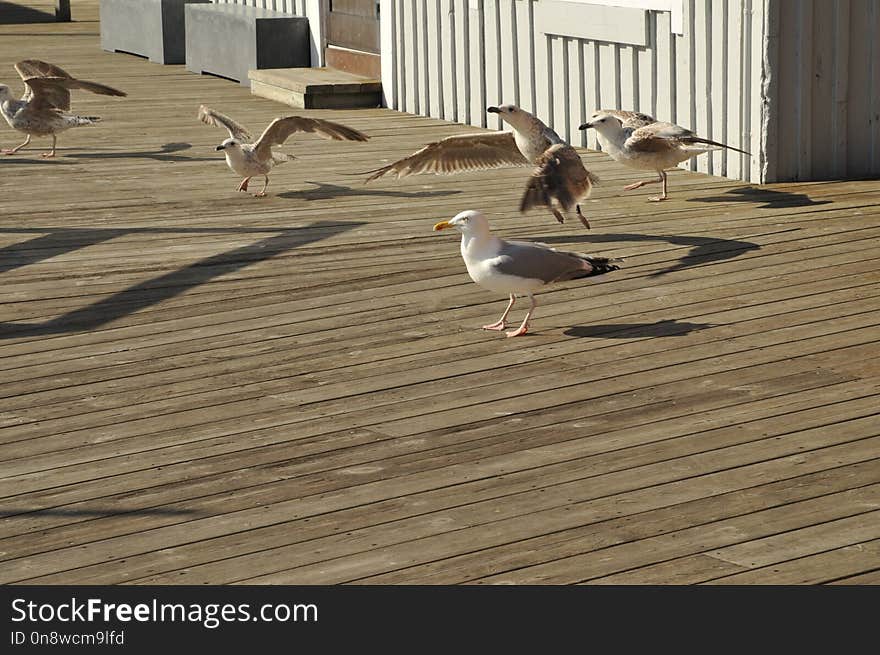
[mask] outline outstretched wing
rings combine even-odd
[[[381,168],[366,172],[369,176],[366,183],[393,172],[398,178],[425,173],[445,174],[526,165],[530,163],[522,154],[517,146],[512,132],[494,132],[451,136],[436,142],[429,143],[415,153]]]
[[[100,95],[117,96],[125,96],[125,93],[108,86],[68,77],[34,77],[23,80],[28,90],[25,97],[29,99],[32,106],[36,108],[55,108],[63,110],[70,110],[70,90],[75,89],[86,90]]]
[[[198,115],[199,120],[208,125],[212,126],[225,128],[228,132],[231,138],[242,140],[251,140],[252,134],[243,126],[229,117],[204,105],[200,105]]]
[[[109,86],[93,82],[76,79],[59,67],[49,63],[34,59],[26,59],[16,63],[14,67],[24,82],[26,90],[22,100],[31,101],[36,100],[39,106],[55,108],[66,110],[70,109],[70,89],[80,89],[103,95],[126,97],[126,93]],[[43,84],[33,80],[47,80]]]
[[[45,77],[72,78],[71,75],[59,67],[49,63],[34,59],[28,59],[17,62],[14,66],[23,81],[35,77]]]
[[[357,130],[335,122],[312,118],[296,116],[277,118],[270,123],[255,144],[255,149],[260,158],[271,156],[271,145],[282,145],[293,133],[313,133],[326,139],[354,141],[366,141],[370,138],[365,134]]]

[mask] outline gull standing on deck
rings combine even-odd
[[[398,178],[425,173],[443,174],[517,166],[535,165],[519,207],[524,212],[536,206],[546,206],[560,224],[564,222],[564,213],[574,207],[579,220],[589,229],[589,223],[581,211],[580,202],[589,197],[597,178],[586,169],[577,151],[534,115],[512,104],[486,108],[487,112],[496,114],[512,128],[513,132],[478,133],[452,136],[428,144],[411,155],[377,169],[368,172],[367,183],[392,172]]]
[[[625,186],[624,190],[633,190],[652,183],[662,182],[662,195],[648,198],[652,201],[662,201],[668,198],[666,169],[673,168],[680,163],[700,154],[724,148],[750,156],[748,152],[714,141],[696,136],[693,132],[675,124],[656,121],[648,115],[617,110],[601,110],[593,114],[591,120],[581,125],[580,130],[595,128],[600,145],[614,160],[631,168],[657,171],[657,180],[645,180]]]
[[[476,283],[492,291],[509,294],[509,303],[499,320],[481,327],[488,330],[505,330],[507,317],[515,302],[517,296],[529,296],[530,308],[518,329],[506,332],[508,338],[528,333],[529,322],[537,305],[534,293],[549,284],[595,276],[619,269],[613,259],[595,257],[573,252],[561,251],[542,244],[517,241],[509,241],[493,236],[490,232],[488,221],[482,213],[477,211],[463,211],[450,220],[437,223],[434,227],[435,231],[454,228],[462,234],[461,253],[471,279]]]
[[[296,116],[277,118],[270,123],[256,142],[246,143],[253,138],[248,130],[228,116],[202,105],[199,109],[198,118],[205,123],[212,126],[223,126],[229,133],[229,137],[216,147],[216,151],[224,151],[229,168],[244,178],[239,187],[238,191],[247,191],[250,178],[261,174],[264,178],[263,188],[255,197],[264,197],[269,183],[268,174],[274,166],[292,160],[293,156],[272,151],[271,146],[283,144],[292,134],[301,132],[314,133],[326,139],[356,141],[363,142],[369,140],[368,136],[356,130],[334,122],[318,119]]]
[[[56,157],[57,134],[73,127],[92,125],[100,121],[100,117],[71,115],[65,112],[70,110],[70,90],[81,89],[102,95],[124,97],[126,93],[102,84],[76,79],[57,66],[38,60],[23,60],[13,65],[27,88],[20,100],[15,99],[8,86],[0,84],[0,110],[10,127],[27,134],[25,141],[14,148],[0,150],[3,155],[12,155],[29,144],[32,136],[52,136],[52,150],[40,155],[44,158]]]

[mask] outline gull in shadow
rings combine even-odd
[[[628,339],[654,337],[677,337],[684,336],[692,332],[714,327],[714,324],[683,322],[672,319],[665,319],[653,323],[609,324],[582,326],[574,326],[564,331],[564,335],[583,338]]]
[[[305,182],[312,185],[316,188],[293,191],[288,191],[277,195],[280,197],[290,199],[319,200],[353,196],[358,197],[368,196],[373,197],[416,198],[424,198],[439,197],[460,194],[461,190],[430,190],[409,192],[405,191],[394,191],[375,189],[366,189],[309,181]]]
[[[567,244],[572,242],[591,243],[640,242],[651,242],[664,241],[671,244],[687,246],[691,249],[674,264],[651,274],[651,277],[657,277],[694,266],[735,258],[753,250],[761,249],[759,245],[748,241],[710,237],[700,237],[680,235],[649,235],[626,233],[615,233],[611,234],[597,234],[535,238],[534,240],[550,244],[557,243]]]
[[[689,198],[688,202],[718,203],[729,202],[748,202],[758,204],[760,209],[767,209],[788,208],[829,204],[832,200],[824,200],[814,201],[805,194],[801,193],[792,193],[763,188],[751,187],[739,187],[728,191],[722,195],[694,198]]]
[[[20,323],[0,322],[0,338],[13,338],[73,333],[93,330],[115,320],[178,295],[185,291],[255,263],[267,260],[300,247],[340,234],[364,224],[360,222],[344,222],[318,221],[305,227],[288,229],[280,228],[273,230],[274,234],[251,244],[209,257],[172,272],[142,282],[85,307],[73,310],[59,317],[40,323]],[[255,231],[243,228],[238,232],[247,233]],[[121,230],[109,230],[117,235]]]
[[[103,152],[89,153],[77,152],[73,157],[77,159],[83,158],[96,159],[148,159],[165,162],[186,162],[217,161],[215,157],[194,157],[174,154],[194,147],[189,143],[179,142],[163,144],[158,150],[126,152]]]

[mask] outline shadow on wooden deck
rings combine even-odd
[[[0,0],[0,25],[8,25],[34,23],[52,23],[56,22],[54,8],[49,5],[44,3],[44,10],[38,9],[18,3],[7,2]]]
[[[773,189],[748,186],[727,190],[724,194],[715,196],[695,198],[689,198],[687,202],[716,203],[739,202],[758,204],[760,209],[772,209],[789,208],[830,204],[833,200],[814,200],[804,193],[796,193],[773,190]]]
[[[167,274],[141,282],[110,297],[46,322],[36,324],[0,323],[0,339],[71,333],[91,330],[152,305],[159,303],[218,277],[295,249],[350,230],[364,224],[357,222],[340,222],[318,221],[305,227],[286,230],[272,230],[280,233],[249,245],[209,257]],[[23,255],[19,261],[8,263],[6,270],[25,265],[67,252],[133,233],[176,233],[175,229],[121,230],[117,229],[95,230],[58,230],[51,234],[6,248],[0,255],[17,253]],[[223,233],[252,233],[257,231],[249,228],[235,229],[226,228]],[[182,233],[205,232],[205,230],[183,230]],[[71,235],[76,235],[77,241],[69,241]]]

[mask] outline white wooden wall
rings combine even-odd
[[[213,2],[223,4],[237,4],[258,7],[300,16],[306,15],[306,0],[212,0]]]
[[[768,130],[773,137],[768,144],[768,181],[880,177],[880,0],[777,0],[769,16],[776,74],[771,97],[776,100]]]
[[[404,111],[480,126],[499,128],[499,119],[485,112],[487,105],[514,103],[534,112],[572,143],[598,148],[594,135],[576,129],[596,108],[626,108],[642,111],[696,130],[698,134],[756,153],[761,152],[761,123],[762,27],[764,0],[682,0],[682,34],[673,33],[672,12],[637,8],[651,5],[651,1],[626,0],[627,8],[554,0],[382,0],[383,84],[388,106]],[[750,158],[730,151],[697,158],[689,165],[695,170],[747,180],[759,180],[762,168],[760,155]]]

